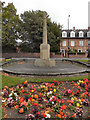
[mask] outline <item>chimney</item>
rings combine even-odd
[[[88,3],[88,30],[90,30],[90,0]]]
[[[75,27],[73,27],[73,30],[75,30]]]

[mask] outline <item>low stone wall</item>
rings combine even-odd
[[[2,53],[2,58],[40,58],[40,53],[23,53],[19,52],[21,53]],[[84,54],[77,54],[75,55],[71,54],[70,53],[69,58],[87,58],[87,54],[86,53]],[[50,57],[53,58],[63,58],[64,57],[63,54],[57,55],[54,53],[50,53]],[[68,58],[68,54],[66,54],[66,58]]]

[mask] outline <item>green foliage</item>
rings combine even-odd
[[[26,11],[22,14],[21,15],[22,24],[20,34],[21,34],[21,38],[23,41],[23,43],[21,45],[21,50],[27,52],[39,52],[40,48],[40,44],[42,43],[43,35],[43,11],[37,10],[39,11]],[[48,33],[47,31],[48,35],[48,42],[51,46],[51,50],[52,52],[56,52],[59,51],[60,37],[61,34],[60,25],[57,25],[54,21],[52,24],[50,17],[49,19],[49,15],[47,15],[47,27]]]
[[[16,43],[16,41],[14,40],[18,39],[18,34],[17,33],[19,29],[19,26],[20,20],[18,15],[16,15],[16,10],[13,4],[14,3],[9,3],[5,8],[3,3],[2,10],[2,48],[3,52],[5,50],[8,51],[6,50],[7,48],[9,53],[9,51],[15,49]]]

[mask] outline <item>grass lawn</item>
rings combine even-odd
[[[78,61],[90,64],[90,60],[83,60],[77,59],[77,61]]]
[[[55,77],[41,78],[38,77],[34,78],[36,77],[32,78],[28,78],[16,77],[6,76],[2,75],[2,88],[4,88],[4,86],[8,86],[9,87],[14,86],[18,84],[22,83],[27,80],[29,82],[34,82],[38,83],[45,82],[53,82],[54,80],[61,81],[74,81],[81,80],[85,78],[86,79],[87,78],[88,80],[90,76],[87,75],[83,76],[67,77]]]

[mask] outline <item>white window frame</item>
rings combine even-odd
[[[65,49],[61,49],[61,52],[65,52]]]
[[[75,41],[71,41],[71,46],[75,46]],[[73,42],[73,43],[72,44],[72,42]]]
[[[79,33],[79,37],[83,37],[83,31],[80,31]]]
[[[88,46],[90,46],[90,40],[88,40]]]
[[[65,39],[62,43],[62,46],[66,46],[66,42]]]
[[[83,40],[79,41],[79,46],[83,46],[83,41],[81,41]]]
[[[62,37],[67,37],[67,32],[65,31],[62,32]]]
[[[87,32],[87,37],[90,37],[90,31]]]
[[[78,50],[79,53],[79,50],[81,50],[82,53],[82,49],[79,49]]]
[[[75,33],[76,32],[72,31],[71,30],[70,37],[75,37]]]

